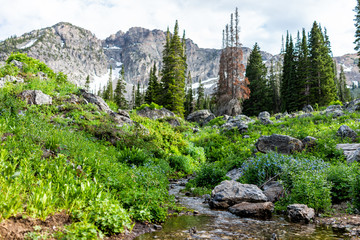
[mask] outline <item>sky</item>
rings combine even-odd
[[[355,52],[353,43],[355,30],[354,23],[356,0],[0,0],[0,41],[14,35],[20,36],[24,33],[54,25],[59,22],[68,22],[91,31],[100,39],[104,39],[120,30],[125,32],[132,27],[145,27],[143,28],[166,30],[168,26],[171,31],[177,19],[181,30],[186,30],[186,37],[191,39],[201,48],[221,48],[222,42],[222,31],[230,21],[230,14],[234,12],[237,6],[239,10],[241,31],[240,40],[243,45],[252,48],[256,41],[261,49],[272,54],[279,54],[281,47],[282,37],[288,31],[295,37],[298,31],[305,30],[309,32],[314,21],[316,21],[326,28],[330,39],[333,55],[338,56]]]

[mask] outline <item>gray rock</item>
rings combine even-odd
[[[312,220],[314,219],[315,213],[314,209],[313,208],[309,208],[307,205],[301,204],[293,204],[288,206],[287,207],[287,211],[288,217],[291,222],[299,222],[308,223]]]
[[[336,134],[342,138],[348,138],[353,139],[351,140],[355,142],[357,140],[358,136],[356,132],[346,125],[342,125],[338,130]]]
[[[316,138],[309,136],[305,137],[302,141],[303,145],[305,149],[310,149],[316,146],[317,142],[316,143],[317,139]]]
[[[19,94],[19,97],[23,100],[27,102],[27,104],[34,105],[50,105],[52,104],[52,100],[51,96],[44,94],[42,91],[38,90],[25,90]]]
[[[331,116],[335,118],[338,117],[342,116],[344,115],[343,108],[343,107],[339,105],[332,105],[328,106],[325,110],[325,111],[322,112],[322,114],[326,114],[328,116],[333,115]]]
[[[242,175],[242,168],[235,168],[233,169],[226,174],[226,176],[230,178],[230,179],[235,181],[241,177]]]
[[[132,125],[135,123],[129,118],[131,117],[127,117],[119,114],[120,113],[113,112],[109,112],[109,114],[117,124],[120,127],[124,126],[124,124]]]
[[[120,109],[118,109],[118,114],[122,116],[130,119],[130,115],[129,115],[128,111]]]
[[[98,106],[99,110],[104,111],[104,112],[109,113],[113,112],[104,100],[100,97],[92,93],[90,93],[84,90],[85,89],[80,89],[80,92],[83,98],[89,103],[91,103],[97,106]]]
[[[247,202],[243,202],[230,207],[229,210],[230,212],[240,217],[250,217],[266,219],[271,218],[272,214],[274,210],[274,204],[271,202],[251,203]]]
[[[210,121],[215,118],[215,115],[208,110],[200,110],[192,113],[187,116],[186,120],[192,122],[196,122],[200,124],[200,125],[204,125]]]
[[[336,149],[340,149],[344,151],[344,154],[348,162],[353,161],[355,161],[353,157],[354,153],[359,149],[360,149],[360,144],[337,144],[336,147]]]
[[[138,110],[137,113],[140,116],[149,118],[154,120],[159,119],[161,119],[171,117],[175,117],[175,114],[167,109],[166,108],[158,109],[152,109],[148,107],[146,107],[141,110]]]
[[[310,113],[304,113],[306,114],[299,115],[298,118],[300,119],[305,118],[314,117],[314,115]]]
[[[263,192],[268,199],[268,201],[273,202],[273,203],[278,201],[280,198],[284,197],[284,190],[283,185],[276,181],[271,181],[264,185],[263,190],[264,190]]]
[[[23,78],[7,75],[4,77],[0,78],[0,88],[4,87],[6,82],[20,83],[24,83],[24,79],[21,79]]]
[[[271,151],[275,151],[279,153],[286,154],[290,154],[297,151],[302,151],[303,149],[303,143],[299,140],[295,138],[289,136],[283,135],[274,134],[270,136],[261,136],[255,144],[257,150],[263,153],[267,153]]]
[[[181,126],[181,125],[180,121],[176,118],[168,118],[170,119],[166,119],[166,123],[167,121],[171,126],[176,127]]]
[[[258,118],[263,125],[272,125],[273,123],[270,119],[270,113],[269,113],[266,111],[259,113]]]
[[[311,105],[307,105],[303,107],[305,108],[302,109],[303,112],[308,113],[315,111],[314,110],[312,106]]]
[[[267,202],[267,197],[263,193],[256,185],[248,184],[242,184],[238,182],[231,180],[225,180],[213,189],[211,196],[212,198],[209,204],[211,208],[219,208],[226,209],[238,203],[245,202]]]
[[[25,65],[21,62],[16,60],[13,60],[9,63],[13,63],[15,66],[16,67],[20,69],[21,71],[23,69],[23,65]]]
[[[360,162],[360,148],[357,149],[353,152],[349,156],[347,159],[347,162],[350,163],[356,162]]]
[[[254,122],[252,119],[244,115],[238,115],[234,117],[230,117],[225,124],[224,124],[219,128],[221,128],[226,131],[229,131],[233,129],[238,129],[238,131],[242,133],[246,132],[248,128],[248,124]]]
[[[348,111],[351,113],[356,112],[354,111],[359,111],[360,109],[360,99],[355,99],[357,100],[354,100],[347,104],[346,109]]]

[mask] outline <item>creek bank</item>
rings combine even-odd
[[[211,209],[206,201],[206,196],[199,197],[187,196],[182,192],[188,179],[179,179],[170,182],[169,190],[169,194],[174,195],[178,203],[195,211],[192,215],[185,215],[177,217],[172,217],[162,225],[162,230],[145,234],[135,238],[138,240],[163,239],[270,239],[274,236],[280,239],[351,239],[345,229],[340,229],[312,223],[308,224],[291,223],[285,220],[285,216],[273,215],[271,219],[263,220],[248,218],[241,218],[227,211]]]

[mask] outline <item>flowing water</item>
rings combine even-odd
[[[136,240],[161,239],[253,239],[271,239],[276,235],[277,239],[317,239],[321,240],[344,239],[350,239],[343,230],[311,224],[306,225],[300,224],[289,223],[281,216],[274,216],[269,220],[259,220],[247,218],[241,218],[226,211],[222,211],[210,209],[207,203],[204,203],[204,198],[190,197],[186,196],[180,192],[184,185],[184,180],[177,182],[171,183],[169,193],[175,195],[181,204],[198,212],[199,214],[190,216],[186,215],[170,218],[163,226],[162,231],[149,233],[139,236]]]

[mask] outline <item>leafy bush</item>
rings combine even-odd
[[[332,184],[327,181],[325,174],[317,171],[307,171],[302,173],[298,175],[294,175],[291,192],[289,196],[289,201],[292,203],[300,203],[308,205],[310,207],[315,209],[315,211],[329,211],[331,206],[331,190]]]
[[[226,123],[226,121],[225,121],[223,116],[218,116],[220,117],[217,117],[213,119],[206,124],[208,126],[212,126],[217,125],[215,126],[220,126]]]
[[[354,177],[354,179],[352,185],[352,190],[351,194],[353,206],[358,211],[360,211],[360,173],[358,172]]]
[[[192,173],[193,169],[194,161],[190,156],[185,156],[179,155],[181,156],[170,156],[168,160],[169,162],[170,167],[171,167],[176,171],[181,171],[187,174],[188,174]]]
[[[227,179],[229,179],[226,175],[227,171],[225,169],[218,167],[216,163],[205,163],[201,165],[199,170],[197,172],[196,170],[196,175],[194,179],[190,180],[189,183],[197,187],[205,187],[211,189],[213,188],[221,182]]]
[[[57,232],[55,235],[56,239],[63,240],[88,240],[103,239],[103,234],[96,227],[96,226],[90,223],[82,222],[76,222],[66,227],[64,232]]]
[[[330,102],[329,106],[330,105],[338,105],[342,106],[343,104],[340,100],[337,100]]]
[[[131,165],[135,165],[137,166],[144,165],[146,161],[148,161],[150,160],[150,156],[143,151],[143,150],[136,147],[129,148],[125,147],[123,150],[119,151],[118,155],[117,156],[118,161]]]
[[[159,109],[159,110],[163,108],[164,107],[153,102],[149,105],[150,104],[142,104],[140,107],[136,108],[136,111],[142,110],[146,107],[148,107],[153,110],[154,109]]]

